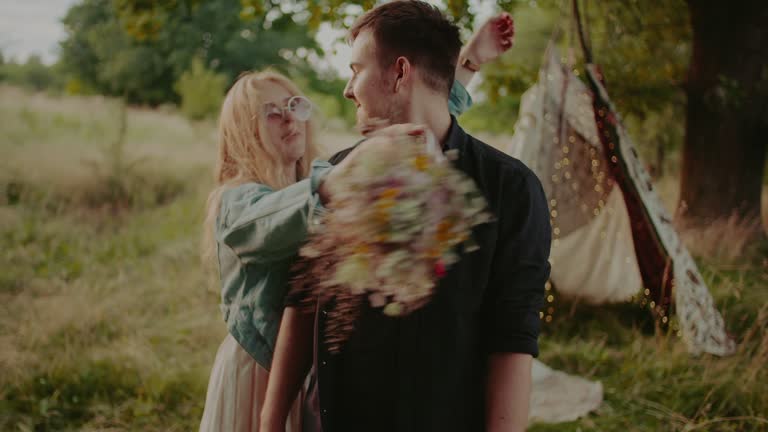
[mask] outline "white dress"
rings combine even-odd
[[[200,432],[257,432],[259,427],[260,413],[264,403],[269,372],[260,366],[238,343],[231,335],[227,335],[218,350],[212,369],[208,386],[204,411],[200,426]],[[286,432],[301,432],[301,407],[302,393],[293,405],[286,426]]]
[[[529,423],[557,423],[573,421],[596,410],[601,406],[603,399],[603,387],[601,381],[594,382],[578,376],[574,376],[557,370],[552,369],[534,358],[532,369],[532,389],[529,414]]]

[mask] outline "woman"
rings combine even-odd
[[[287,280],[289,260],[304,237],[305,231],[285,228],[306,227],[306,219],[316,206],[313,197],[319,179],[331,166],[324,162],[310,163],[317,155],[310,104],[290,80],[274,72],[261,72],[242,75],[227,94],[221,110],[219,124],[219,152],[216,174],[218,185],[209,196],[205,231],[208,236],[206,251],[208,256],[217,256],[222,283],[222,311],[230,333],[219,348],[209,383],[205,409],[200,431],[256,431],[267,380]],[[273,211],[292,215],[279,220],[269,216]],[[298,417],[292,415],[290,431],[298,431]]]
[[[217,257],[222,285],[222,311],[230,332],[219,348],[211,374],[200,431],[257,431],[287,286],[290,262],[305,238],[308,224],[319,208],[318,187],[332,167],[326,162],[315,160],[317,153],[311,104],[290,80],[279,74],[267,71],[242,75],[228,92],[222,107],[219,123],[219,151],[216,172],[217,185],[209,197],[207,207],[205,252],[208,257]],[[478,65],[494,59],[510,47],[513,33],[510,16],[503,14],[485,24],[473,37],[463,51],[463,57],[471,61],[457,67],[457,77],[464,85],[471,79]],[[463,85],[454,85],[451,95],[452,113],[462,112],[471,102]],[[286,430],[293,432],[301,430],[298,400],[291,411]]]

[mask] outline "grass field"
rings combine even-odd
[[[172,111],[128,110],[124,146],[119,150],[120,108],[116,102],[99,98],[54,98],[0,86],[0,316],[0,431],[86,430],[195,431],[202,411],[209,370],[226,329],[219,315],[216,277],[202,268],[198,255],[199,234],[214,152],[214,126],[209,123],[191,125]],[[557,425],[534,425],[531,431],[768,431],[768,246],[751,241],[737,220],[686,233],[730,331],[739,342],[738,353],[726,358],[689,356],[680,340],[670,332],[656,329],[649,313],[636,305],[589,307],[558,302],[554,322],[546,326],[542,338],[542,361],[554,367],[604,382],[605,402],[600,411],[576,422]],[[324,132],[324,141],[336,148],[355,141],[354,135]],[[674,204],[677,184],[673,177],[659,182],[666,203]]]

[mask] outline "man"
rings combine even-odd
[[[403,318],[386,317],[380,310],[366,306],[354,332],[339,355],[330,355],[323,340],[326,309],[333,305],[321,305],[317,318],[315,364],[317,371],[320,415],[324,432],[353,431],[522,431],[527,424],[532,358],[538,354],[539,312],[549,271],[548,257],[551,238],[548,209],[539,180],[525,165],[466,134],[448,112],[448,96],[457,60],[472,69],[472,59],[459,59],[459,31],[435,7],[420,1],[396,1],[379,6],[362,16],[351,29],[353,75],[343,93],[356,104],[359,124],[370,125],[373,119],[387,119],[393,124],[410,123],[389,128],[398,133],[423,126],[432,131],[445,149],[459,152],[454,165],[476,181],[497,221],[477,227],[473,233],[481,248],[477,252],[465,253],[440,281],[430,304]],[[311,321],[289,306],[285,313],[275,356],[275,364],[306,357]],[[277,403],[268,396],[263,418],[286,413],[290,397]],[[356,150],[348,149],[330,159],[338,167],[329,175],[343,175],[344,158]],[[386,132],[360,145],[393,145]],[[276,369],[270,379],[288,387],[297,386]]]

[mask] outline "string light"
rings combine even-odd
[[[560,184],[560,172],[564,167],[569,165],[570,162],[567,157],[570,150],[567,143],[562,146],[559,146],[560,140],[555,132],[555,128],[551,126],[550,130],[553,134],[552,141],[555,147],[560,147],[561,157],[556,160],[554,164],[555,173],[552,176],[553,184],[556,185]],[[560,228],[558,224],[558,217],[559,213],[557,209],[558,203],[557,199],[558,195],[554,194],[550,200],[550,220],[553,236],[552,248],[557,248],[560,244]],[[545,297],[549,306],[546,310],[540,312],[540,318],[547,323],[552,323],[555,310],[554,305],[554,292],[551,281],[548,280],[545,284]],[[570,180],[570,173],[566,173],[563,177],[566,181]]]

